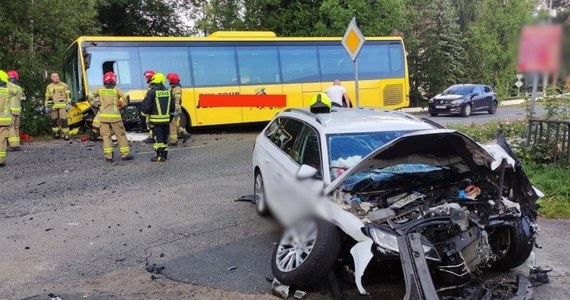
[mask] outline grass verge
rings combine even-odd
[[[551,218],[570,218],[570,169],[555,165],[545,165],[528,162],[524,162],[524,169],[533,185],[542,191],[545,195],[545,197],[538,200],[540,206],[539,213],[542,217]]]

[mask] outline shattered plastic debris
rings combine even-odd
[[[287,299],[289,296],[289,286],[281,284],[277,279],[274,279],[272,283],[272,292],[274,295],[279,297],[283,299]]]
[[[245,195],[241,196],[236,199],[233,200],[236,202],[241,202],[239,201],[250,202],[254,202],[254,195]]]
[[[534,266],[530,268],[529,273],[529,279],[533,287],[537,287],[550,282],[549,281],[548,273],[552,271],[552,268],[548,266],[542,267],[538,266],[536,267]]]
[[[50,300],[62,300],[62,298],[58,295],[56,295],[52,293],[48,294],[48,297],[50,297]]]
[[[237,266],[232,266],[226,269],[229,271],[237,269]]]
[[[303,291],[297,290],[296,292],[295,290],[294,297],[295,299],[299,299],[301,300],[306,298],[307,294],[307,293]]]

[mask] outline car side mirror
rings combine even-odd
[[[318,170],[308,165],[301,165],[297,172],[296,177],[300,180],[307,179],[315,177],[318,172]]]

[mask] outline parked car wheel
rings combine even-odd
[[[269,215],[269,210],[267,206],[265,189],[262,174],[257,170],[255,174],[254,185],[254,203],[257,211],[259,215],[264,216]]]
[[[514,226],[504,226],[498,227],[491,233],[490,238],[491,247],[493,247],[495,253],[499,253],[498,261],[493,264],[493,268],[500,270],[506,270],[515,268],[521,265],[527,260],[531,253],[535,243],[534,233],[531,227],[532,220],[527,216],[517,219]]]
[[[471,115],[472,109],[471,104],[467,104],[462,108],[461,113],[461,115],[465,117],[467,117]]]
[[[307,288],[312,286],[316,282],[325,278],[327,274],[337,259],[341,247],[340,235],[336,226],[326,221],[315,219],[307,219],[287,229],[273,251],[272,262],[272,271],[275,278],[284,284],[293,286],[299,288]]]
[[[439,116],[438,115],[438,113],[434,113],[430,112],[429,114],[433,117]]]
[[[495,114],[497,110],[498,104],[496,101],[493,101],[488,111],[489,114]]]

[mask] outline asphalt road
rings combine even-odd
[[[190,298],[225,299],[275,299],[270,294],[270,284],[265,278],[271,276],[269,260],[274,243],[279,238],[279,229],[272,220],[258,217],[252,204],[233,201],[240,196],[253,193],[250,165],[253,140],[262,127],[255,126],[222,131],[218,130],[201,131],[189,144],[171,150],[168,161],[164,163],[151,163],[152,146],[138,142],[131,143],[135,161],[108,163],[103,158],[100,143],[74,141],[67,143],[56,141],[27,143],[22,146],[23,152],[8,152],[8,166],[1,169],[2,187],[0,194],[0,271],[0,299],[49,299],[48,294],[58,295],[63,299],[186,299]],[[544,248],[536,250],[537,264],[554,266],[550,284],[536,288],[535,299],[570,299],[570,257],[565,253],[570,245],[565,233],[570,230],[570,222],[540,219],[542,229],[539,242]],[[375,298],[399,299],[403,296],[403,282],[394,270],[395,276],[379,277],[374,273],[367,275],[366,286]],[[311,293],[310,299],[330,299],[326,289]],[[352,286],[342,285],[346,298],[356,298],[356,292]]]

